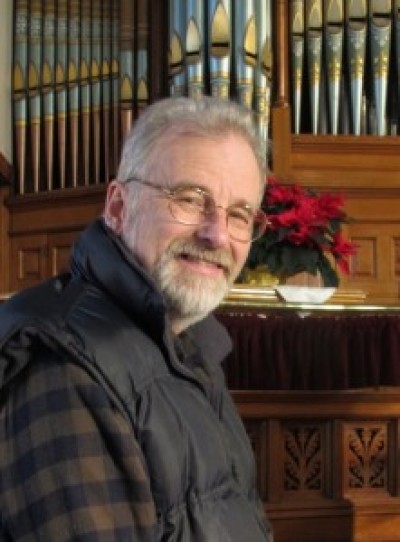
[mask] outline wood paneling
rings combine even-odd
[[[292,135],[290,123],[290,106],[281,107],[277,106],[273,110],[273,135],[272,160],[274,174],[288,182],[297,182],[314,189],[340,192],[346,197],[346,210],[351,220],[347,227],[347,233],[359,246],[358,255],[351,261],[351,273],[349,277],[341,276],[341,286],[365,291],[367,303],[398,303],[400,296],[399,255],[400,219],[400,137],[373,137]]]
[[[352,282],[367,293],[367,298],[376,301],[398,302],[400,298],[399,293],[400,282],[399,267],[399,254],[400,222],[388,221],[384,216],[384,206],[382,206],[382,216],[381,221],[365,221],[361,219],[349,227],[349,233],[358,246],[358,252],[352,263],[352,279],[345,282]]]
[[[17,291],[25,287],[33,285],[68,268],[69,253],[72,244],[81,230],[92,220],[101,214],[103,207],[105,188],[100,186],[95,189],[70,190],[68,194],[54,194],[40,197],[36,196],[15,198],[8,201],[8,206],[10,210],[9,234],[11,269],[9,280],[3,291]]]
[[[67,271],[69,267],[69,258],[71,247],[79,232],[77,231],[58,233],[26,234],[13,236],[11,244],[11,250],[12,258],[10,288],[12,292],[18,291],[26,287],[35,285],[49,277]]]
[[[10,289],[12,292],[17,291],[25,287],[33,286],[43,280],[47,277],[47,234],[35,234],[33,235],[27,235],[18,237],[12,240],[11,261],[11,278]]]
[[[380,388],[372,390],[358,390],[327,392],[233,392],[234,399],[247,428],[254,449],[258,471],[258,484],[268,516],[274,528],[275,542],[392,541],[400,540],[400,489],[399,485],[400,459],[399,429],[400,425],[400,393],[397,388]]]

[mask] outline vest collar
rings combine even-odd
[[[166,308],[162,295],[151,278],[136,261],[118,237],[106,227],[102,219],[97,219],[79,237],[72,250],[71,265],[72,273],[80,276],[89,282],[93,282],[102,290],[106,291],[127,314],[147,332],[160,342],[164,342],[165,336],[169,328],[166,324]],[[213,316],[209,316],[190,327],[188,331],[192,334],[201,351],[203,358],[209,360],[212,364],[219,363],[229,352],[231,348],[231,341],[225,329]]]

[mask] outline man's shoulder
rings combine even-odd
[[[49,352],[62,353],[69,361],[85,367],[99,383],[118,391],[117,395],[123,397],[130,394],[135,390],[139,393],[151,381],[167,373],[162,347],[129,315],[106,292],[83,280],[67,277],[61,277],[47,282],[39,286],[16,295],[3,308],[0,330],[0,387],[6,384],[34,359],[33,354],[37,348],[46,347]]]
[[[0,342],[2,337],[11,331],[13,327],[29,320],[47,320],[57,313],[61,312],[67,303],[71,303],[72,299],[78,292],[82,290],[82,284],[75,281],[71,281],[71,277],[68,273],[50,279],[40,284],[17,293],[0,306]]]
[[[70,349],[71,338],[63,324],[63,316],[82,290],[82,285],[77,283],[71,288],[72,283],[69,274],[51,279],[37,286],[25,290],[15,295],[0,308],[0,386],[7,384],[31,361],[32,355],[38,348],[45,347],[50,351],[56,352]]]

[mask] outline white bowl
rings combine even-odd
[[[280,285],[279,285],[274,288],[282,298],[287,302],[302,303],[310,303],[321,304],[327,301],[334,293],[336,289],[335,287],[321,287]]]

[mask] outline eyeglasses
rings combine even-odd
[[[244,243],[253,241],[261,237],[265,230],[268,222],[267,218],[263,211],[259,210],[253,210],[251,206],[246,203],[233,205],[225,208],[216,204],[214,200],[206,191],[199,187],[193,186],[179,186],[172,189],[162,186],[137,178],[129,178],[124,182],[130,182],[134,181],[159,191],[165,197],[169,200],[168,207],[172,217],[179,223],[186,225],[198,225],[202,224],[205,218],[210,216],[215,215],[217,209],[223,209],[226,213],[226,224],[229,235],[233,240]]]

